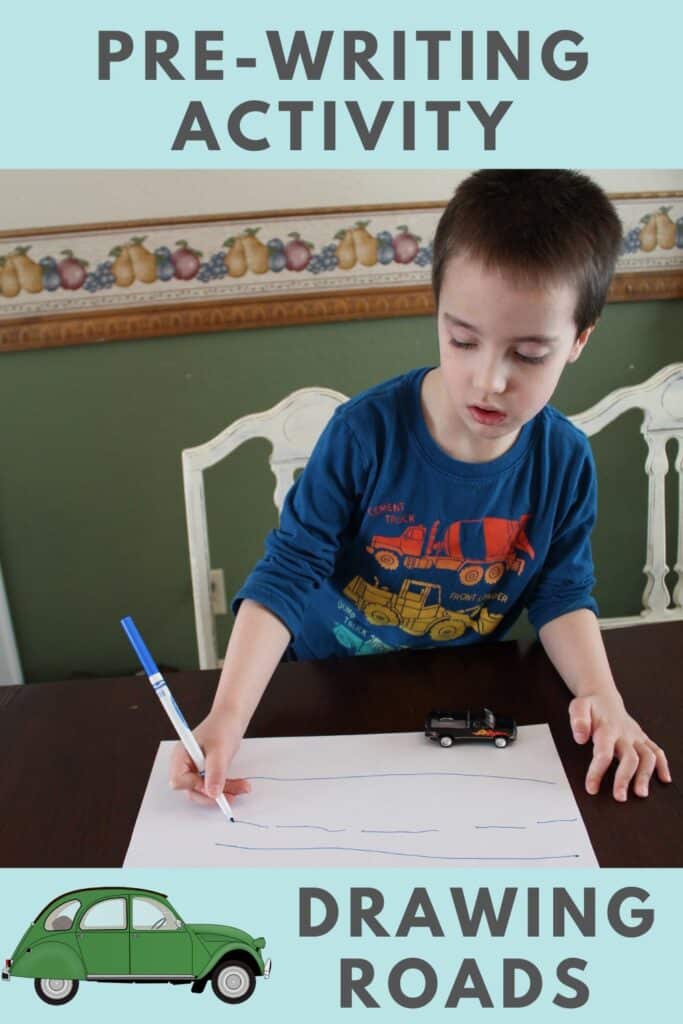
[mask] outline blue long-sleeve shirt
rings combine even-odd
[[[574,609],[598,609],[591,595],[594,580],[589,536],[596,516],[596,479],[591,452],[585,435],[549,405],[523,427],[509,451],[486,463],[463,463],[446,454],[430,435],[420,407],[421,382],[428,370],[424,367],[373,387],[338,408],[320,438],[306,468],[286,497],[279,528],[268,534],[265,553],[236,595],[234,607],[248,597],[271,609],[291,631],[294,654],[300,659],[381,652],[389,649],[471,643],[502,637],[526,607],[534,628]]]

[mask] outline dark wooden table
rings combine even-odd
[[[667,753],[674,780],[671,786],[653,782],[648,800],[631,796],[625,805],[614,801],[606,784],[595,798],[584,793],[584,781],[592,746],[578,747],[571,738],[567,715],[569,694],[537,643],[525,650],[515,642],[310,663],[280,665],[252,722],[248,736],[296,735],[419,730],[431,707],[489,706],[525,724],[548,722],[601,866],[666,867],[683,866],[683,623],[669,623],[606,632],[605,640],[615,674],[630,711]],[[0,777],[0,865],[5,866],[121,866],[159,741],[173,738],[171,728],[147,681],[140,676],[117,679],[74,681],[0,688],[0,747],[3,756]],[[191,725],[209,710],[218,672],[178,672],[167,678]]]

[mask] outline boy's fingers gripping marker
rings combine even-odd
[[[207,754],[204,776],[204,789],[207,794],[216,800],[223,791],[227,772],[227,758],[225,761],[218,751],[211,751]]]
[[[174,728],[188,756],[201,776],[205,767],[204,754],[175,700],[166,682],[153,659],[133,621],[129,616],[121,619],[121,624],[154,690]],[[229,803],[221,791],[221,780],[219,776],[219,795],[215,798],[222,812],[229,821],[234,821]],[[185,772],[185,777],[191,773]],[[190,795],[193,791],[188,789]],[[204,789],[206,784],[202,782]]]

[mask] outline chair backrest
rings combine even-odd
[[[18,652],[1,568],[0,569],[0,685],[9,684],[22,684],[24,680]]]
[[[618,389],[584,412],[570,417],[590,438],[627,410],[640,407],[644,414],[641,428],[648,450],[645,468],[648,478],[647,544],[644,571],[647,581],[643,596],[643,608],[639,615],[601,619],[602,628],[683,618],[683,389],[683,362],[666,367],[639,385]],[[182,451],[185,498],[196,628],[200,668],[214,668],[219,666],[214,617],[211,600],[211,571],[203,473],[252,437],[264,437],[273,444],[269,461],[276,480],[274,501],[278,514],[297,469],[304,467],[314,445],[337,405],[347,399],[343,394],[329,389],[305,388],[292,393],[271,409],[242,417],[203,445]],[[676,437],[678,445],[675,467],[679,480],[677,555],[675,569],[677,581],[671,595],[667,587],[665,478],[668,470],[666,443]]]
[[[631,625],[642,622],[657,622],[683,618],[683,362],[665,367],[641,384],[615,390],[586,411],[571,417],[573,422],[591,437],[624,413],[637,407],[644,412],[641,430],[647,446],[645,469],[648,479],[647,542],[644,570],[647,580],[642,599],[643,607],[639,615],[601,619],[602,628]],[[665,478],[669,469],[666,447],[668,441],[675,438],[678,442],[674,466],[678,479],[677,557],[674,569],[677,579],[671,595],[666,580],[669,569],[666,562],[666,519]]]
[[[211,602],[211,576],[209,542],[203,477],[204,471],[219,462],[247,440],[254,438],[266,438],[272,446],[269,462],[275,477],[274,503],[279,515],[285,496],[293,481],[296,471],[304,467],[318,438],[338,405],[345,401],[347,396],[327,388],[305,388],[293,392],[272,408],[263,412],[251,414],[238,419],[205,444],[182,451],[182,462],[195,619],[200,668],[214,668],[219,666],[214,615]]]

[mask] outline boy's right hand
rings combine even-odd
[[[192,801],[209,806],[215,803],[215,799],[222,791],[229,798],[249,792],[251,788],[247,779],[227,779],[228,767],[238,749],[241,739],[241,731],[223,716],[209,715],[192,731],[205,756],[205,773],[203,777],[199,774],[191,757],[180,743],[175,744],[171,759],[169,781],[171,788],[184,790]]]

